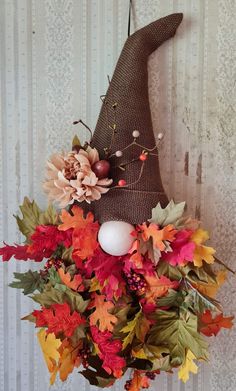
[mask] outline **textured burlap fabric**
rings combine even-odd
[[[116,132],[112,148],[112,152],[123,149],[133,141],[132,133],[135,129],[141,133],[137,141],[148,148],[153,148],[155,145],[148,94],[148,82],[147,61],[150,54],[154,51],[165,41],[173,36],[182,19],[183,14],[172,14],[156,21],[136,32],[127,39],[119,59],[100,112],[92,142],[92,146],[97,148],[102,159],[104,155],[104,148],[110,145],[112,133],[111,125],[116,122]],[[100,223],[111,220],[120,220],[135,224],[145,222],[151,215],[151,210],[160,201],[163,207],[167,204],[168,200],[163,188],[159,169],[158,156],[149,156],[145,163],[143,175],[138,183],[130,187],[112,189],[98,201],[93,202],[90,209]],[[124,172],[116,168],[117,164],[127,162],[139,155],[143,151],[135,145],[123,153],[122,159],[115,158],[111,159],[112,168],[110,176],[114,179],[114,184],[118,183],[119,179],[125,179],[128,184],[134,182],[138,178],[142,162],[138,161],[127,166]],[[113,105],[117,103],[115,117]]]

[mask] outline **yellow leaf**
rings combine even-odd
[[[216,283],[210,282],[206,283],[202,282],[194,283],[194,285],[200,293],[201,293],[212,298],[214,298],[216,295],[218,290],[225,281],[227,276],[227,271],[223,270],[222,270],[217,273],[217,277],[216,278],[217,282]]]
[[[196,359],[196,358],[193,353],[189,350],[188,349],[186,357],[185,362],[181,367],[179,370],[178,375],[179,379],[186,383],[189,378],[189,373],[191,372],[195,374],[198,372],[198,368],[196,364],[195,364],[193,360]]]
[[[96,277],[93,277],[91,280],[91,282],[89,292],[100,291],[102,290],[102,288],[99,282]]]
[[[55,368],[56,364],[60,357],[59,351],[58,350],[61,345],[61,341],[55,337],[54,333],[51,333],[47,334],[45,330],[46,329],[42,329],[37,333],[39,343],[41,347],[49,372],[53,372]]]
[[[214,259],[213,254],[215,254],[215,250],[214,248],[203,245],[203,243],[209,239],[209,235],[208,232],[202,229],[198,229],[192,234],[191,239],[195,244],[194,257],[193,262],[194,260],[194,266],[198,267],[202,267],[203,261],[203,259],[206,263],[210,264],[214,263]]]

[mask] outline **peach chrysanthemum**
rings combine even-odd
[[[43,186],[44,190],[48,193],[49,200],[58,203],[61,208],[63,208],[70,204],[73,204],[75,200],[79,202],[85,201],[89,203],[92,201],[100,199],[102,194],[107,193],[112,182],[112,179],[104,178],[106,179],[98,179],[90,167],[99,160],[99,156],[98,151],[94,148],[89,147],[85,150],[81,149],[78,153],[73,151],[66,154],[55,154],[51,156],[50,161],[47,162],[46,175],[46,180]]]

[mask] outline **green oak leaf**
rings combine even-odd
[[[20,232],[26,237],[27,241],[29,240],[31,235],[33,234],[37,225],[50,225],[48,224],[57,225],[58,223],[58,216],[57,212],[52,205],[49,205],[46,211],[44,212],[39,208],[35,201],[31,201],[25,196],[23,203],[20,208],[22,214],[22,218],[15,216]]]
[[[165,226],[169,224],[174,224],[182,217],[184,210],[185,206],[185,202],[180,202],[182,203],[175,204],[173,200],[171,200],[167,206],[163,210],[160,203],[158,203],[156,207],[152,209],[152,217],[149,221],[156,224],[160,226]]]
[[[170,362],[172,366],[179,366],[184,362],[185,358],[186,349],[190,349],[197,359],[202,359],[207,360],[207,344],[198,332],[198,318],[189,311],[183,309],[178,312],[172,311],[165,311],[157,310],[155,319],[157,323],[152,327],[148,341],[149,344],[158,345],[163,345],[169,348],[170,352]]]
[[[45,283],[45,282],[40,275],[40,273],[36,271],[28,270],[27,272],[23,273],[14,273],[14,278],[18,281],[14,281],[8,285],[10,286],[10,287],[19,289],[23,289],[23,294],[26,295],[30,294],[36,291],[37,290],[42,293]]]

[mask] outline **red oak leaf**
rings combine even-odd
[[[86,323],[86,321],[79,313],[75,311],[71,314],[70,306],[66,303],[62,304],[54,304],[48,309],[43,307],[42,310],[34,310],[33,315],[36,319],[36,327],[48,327],[47,333],[54,333],[56,336],[61,333],[68,337],[71,337],[77,327]]]
[[[195,243],[191,242],[190,240],[191,234],[192,236],[192,231],[185,230],[181,230],[176,234],[176,238],[171,244],[172,252],[162,253],[162,259],[174,266],[178,265],[182,266],[187,264],[189,262],[193,262],[194,255]]]
[[[212,317],[212,313],[208,310],[206,310],[202,316],[201,321],[203,325],[201,326],[200,330],[204,335],[209,336],[215,335],[216,336],[219,332],[221,328],[226,328],[230,329],[233,325],[232,320],[234,319],[233,315],[232,317],[224,317],[222,313],[218,315],[214,318]]]
[[[123,369],[126,365],[125,359],[117,354],[122,351],[122,342],[119,340],[112,340],[112,333],[108,331],[100,331],[97,327],[93,326],[90,328],[93,341],[98,345],[99,352],[99,356],[103,362],[102,368],[103,367],[105,371],[109,374],[113,374],[117,378],[121,377],[123,373]]]

